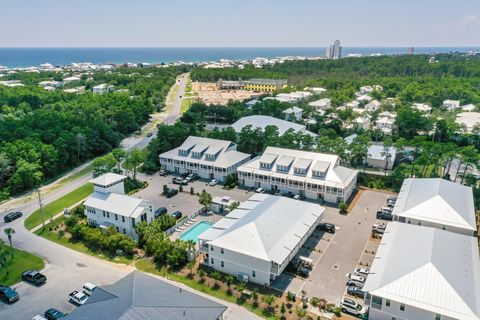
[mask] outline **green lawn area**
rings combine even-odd
[[[21,281],[21,275],[24,271],[29,270],[35,270],[39,271],[43,269],[45,265],[43,260],[39,257],[25,251],[14,248],[14,257],[12,261],[9,254],[8,259],[9,259],[8,266],[8,270],[9,272],[8,277],[4,268],[0,270],[0,284],[9,286]],[[10,247],[6,250],[10,253]]]
[[[190,107],[194,100],[194,98],[185,98],[182,100],[181,107],[181,112],[182,114],[186,112]]]
[[[44,229],[40,228],[39,230],[35,231],[35,234],[49,240],[71,249],[77,251],[98,257],[102,259],[117,263],[130,264],[134,261],[126,257],[118,257],[112,258],[105,255],[101,253],[90,250],[86,245],[81,242],[72,242],[66,237],[58,237],[58,234],[54,231],[50,231],[48,227]],[[53,221],[53,226],[55,227],[60,225],[64,223],[65,218],[62,216]],[[50,226],[50,224],[47,225]]]
[[[182,283],[196,290],[226,301],[233,303],[237,303],[237,298],[232,295],[228,295],[225,291],[221,290],[215,290],[208,286],[192,279],[190,279],[182,275],[170,272],[165,269],[159,270],[156,268],[155,264],[148,260],[144,259],[136,260],[135,267],[139,270],[148,273],[155,274],[169,279],[178,282]],[[266,317],[262,312],[262,308],[253,308],[251,304],[245,303],[241,305],[248,310],[262,318],[271,320],[280,318],[274,316],[272,317]]]
[[[54,216],[63,210],[63,209],[71,206],[85,198],[93,192],[93,185],[90,183],[86,183],[80,187],[75,190],[52,202],[44,206],[45,212],[45,222],[50,218],[50,215]],[[38,209],[31,214],[24,222],[25,227],[29,230],[41,224],[42,221],[41,216],[41,211],[42,210]]]

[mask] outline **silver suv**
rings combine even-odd
[[[361,316],[365,315],[368,311],[368,307],[362,305],[351,299],[347,298],[343,298],[340,304],[341,311],[345,313],[349,313],[356,316]]]

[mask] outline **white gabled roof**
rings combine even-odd
[[[143,201],[142,199],[126,195],[114,193],[103,193],[95,191],[85,202],[85,206],[94,208],[127,217],[134,217],[143,211],[143,208],[141,205]],[[139,207],[142,210],[138,211]]]
[[[126,180],[126,176],[121,175],[113,173],[107,173],[91,180],[90,181],[91,184],[102,186],[108,186],[124,180],[125,178]]]
[[[305,126],[292,122],[268,116],[257,115],[253,115],[241,118],[233,124],[232,123],[232,128],[238,133],[240,133],[244,127],[251,125],[253,129],[259,128],[263,130],[270,125],[276,126],[278,129],[279,135],[283,135],[287,130],[292,129],[296,132],[301,132],[315,136],[317,135],[307,130]]]
[[[208,244],[264,260],[282,264],[308,231],[321,217],[325,208],[320,205],[288,198],[262,194],[255,194],[249,199],[198,237],[199,239],[208,240]]]
[[[464,186],[450,181],[438,178],[430,179],[410,179],[405,179],[401,189],[395,206],[393,212],[396,216],[421,220],[474,231],[477,230],[475,216],[475,211],[473,203],[473,195],[471,187]]]
[[[387,227],[376,255],[363,289],[373,295],[401,303],[438,314],[456,319],[479,320],[480,304],[480,266],[477,239],[473,237],[445,231],[435,228],[425,227],[395,222],[390,222]]]

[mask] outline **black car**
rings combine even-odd
[[[165,207],[161,207],[157,209],[156,209],[154,213],[154,217],[156,218],[167,213],[167,209]],[[172,188],[171,190],[173,190]]]
[[[19,300],[19,296],[17,292],[13,289],[7,286],[0,285],[0,299],[6,303],[12,303]]]
[[[376,216],[377,219],[386,220],[392,221],[393,220],[393,216],[392,214],[385,211],[377,211]]]
[[[154,133],[150,132],[147,134],[147,137],[151,137],[153,134]]]
[[[317,229],[325,231],[329,233],[334,234],[335,232],[335,225],[330,223],[319,223],[317,227]]]
[[[171,188],[165,191],[165,196],[168,198],[170,198],[178,194],[178,190],[177,189],[173,189]]]
[[[365,297],[365,293],[362,289],[352,285],[347,287],[347,293],[350,295],[358,297],[363,299]]]
[[[171,216],[177,219],[177,220],[181,218],[182,216],[182,212],[178,211],[174,211],[176,212],[171,213]]]
[[[22,212],[11,212],[4,216],[4,222],[6,223],[10,222],[19,218],[23,215]]]
[[[65,317],[64,313],[54,308],[51,308],[46,311],[45,311],[44,315],[47,320],[55,320],[60,319]]]
[[[46,276],[45,276],[37,271],[33,270],[29,270],[22,273],[22,280],[30,283],[35,285],[39,285],[44,284],[47,280]]]

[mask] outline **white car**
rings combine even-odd
[[[78,305],[82,305],[85,303],[89,296],[82,292],[74,291],[69,294],[69,301],[74,303]]]
[[[210,179],[209,186],[214,186],[218,184],[218,181],[216,179],[212,179],[211,181]]]
[[[374,224],[372,227],[372,232],[375,233],[380,234],[384,234],[386,227],[386,225],[384,224]]]
[[[357,316],[362,316],[366,314],[368,310],[368,308],[367,307],[362,305],[351,299],[347,298],[343,298],[340,304],[341,311],[345,313],[349,313],[354,315]]]
[[[254,191],[257,193],[263,193],[266,191],[264,189],[260,187],[261,188],[258,188]]]
[[[97,287],[96,285],[88,282],[84,284],[82,288],[84,293],[89,296],[91,296]]]
[[[355,274],[353,275],[357,275],[361,277],[364,277],[368,276],[369,273],[369,269],[367,268],[356,268],[353,273]]]
[[[347,281],[347,286],[353,285],[359,288],[362,288],[366,280],[365,278],[357,275],[349,275],[349,277]]]

